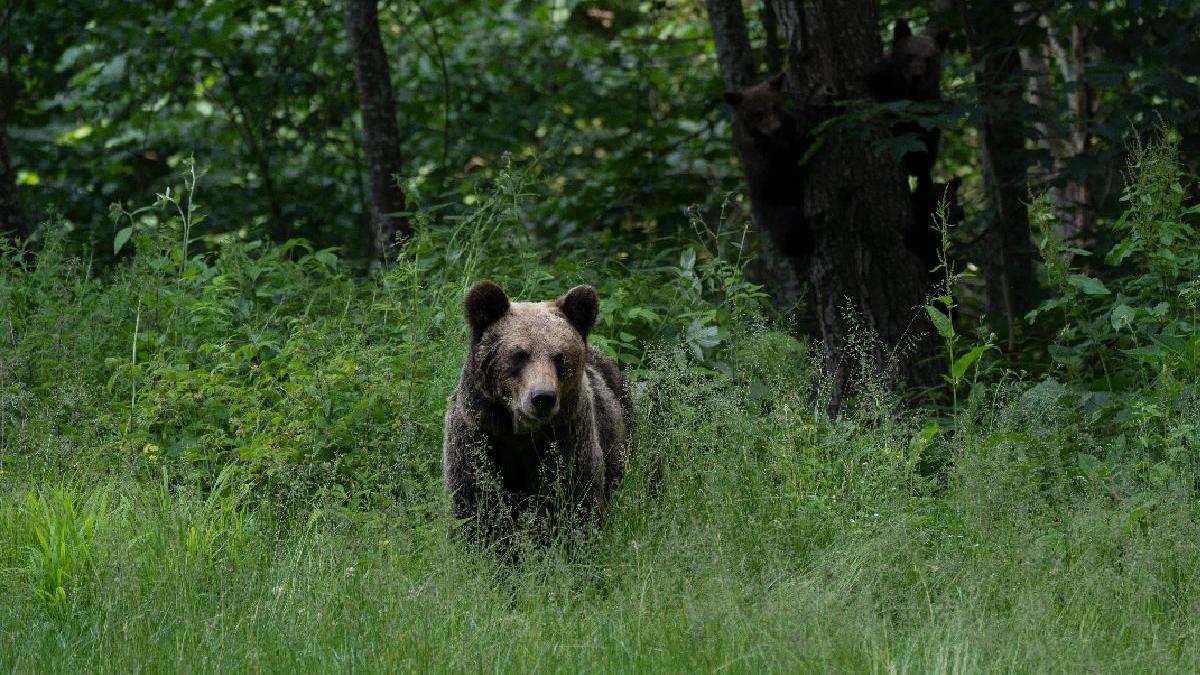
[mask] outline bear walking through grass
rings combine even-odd
[[[594,288],[579,285],[554,301],[513,303],[494,282],[483,280],[472,285],[463,303],[471,336],[457,389],[449,398],[444,423],[443,470],[456,517],[477,526],[482,520],[495,525],[531,512],[545,517],[568,505],[582,521],[595,524],[602,520],[609,491],[622,474],[631,404],[627,384],[614,363],[586,342],[597,315],[599,302]]]

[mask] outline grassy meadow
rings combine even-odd
[[[131,231],[127,262],[103,274],[51,236],[36,255],[6,248],[0,266],[0,672],[743,672],[747,673],[1200,672],[1200,528],[1196,516],[1197,389],[1191,376],[1130,368],[1129,393],[1101,400],[1066,375],[1038,377],[983,360],[955,377],[957,397],[934,393],[919,407],[887,388],[885,374],[859,371],[856,395],[836,420],[823,413],[829,392],[815,349],[787,334],[784,318],[764,313],[761,291],[741,275],[740,233],[697,227],[691,244],[643,250],[603,239],[548,255],[523,223],[522,191],[503,182],[465,221],[424,225],[389,267],[361,276],[328,250],[218,240],[187,250],[190,208]],[[594,283],[603,308],[595,342],[616,356],[635,384],[637,408],[633,466],[597,536],[566,529],[548,546],[527,546],[516,564],[455,539],[440,476],[441,413],[458,376],[465,337],[459,302],[471,280],[494,278],[519,299],[550,298],[575,283]],[[666,479],[651,491],[647,468],[659,452],[667,458]]]

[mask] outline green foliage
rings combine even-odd
[[[1191,250],[1174,239],[1170,258],[1153,264],[1166,232],[1187,226],[1187,197],[1147,221],[1135,211],[1170,155],[1151,144],[1132,173],[1129,215],[1121,225],[1133,251],[1101,281],[1109,295],[1087,294],[1070,262],[1051,268],[1070,304],[1049,304],[1038,319],[1061,318],[1066,337],[1112,331],[1107,352],[1085,352],[1078,367],[1032,385],[1006,373],[999,382],[971,375],[978,353],[952,323],[957,299],[948,291],[930,305],[944,319],[948,378],[954,389],[970,382],[949,421],[903,407],[876,373],[862,373],[860,390],[837,420],[825,415],[829,386],[821,354],[762,319],[763,296],[744,279],[745,230],[693,218],[693,236],[684,245],[636,247],[596,232],[548,249],[526,223],[536,207],[537,173],[516,163],[475,196],[463,218],[417,214],[417,233],[399,249],[391,267],[356,278],[337,253],[299,241],[213,240],[211,251],[185,231],[204,216],[190,178],[150,209],[116,212],[130,228],[121,263],[102,275],[47,223],[43,248],[0,256],[0,669],[842,671],[942,669],[951,657],[964,668],[1056,671],[1195,670],[1197,652],[1194,376],[1145,367],[1131,350],[1171,327],[1113,324],[1111,306],[1118,299],[1136,312],[1186,288],[1186,268],[1167,265]],[[466,343],[460,298],[475,278],[492,277],[521,300],[553,297],[577,282],[597,285],[603,311],[594,339],[618,358],[634,382],[633,462],[598,537],[586,542],[567,534],[507,565],[450,537],[451,521],[438,467],[442,410]],[[1132,371],[1126,389],[1093,390],[1072,380],[1097,353]],[[950,290],[962,277],[947,262],[942,269]]]
[[[971,403],[973,424],[950,436],[932,436],[917,417],[885,403],[862,401],[838,421],[828,419],[812,401],[821,378],[805,350],[786,336],[754,328],[741,332],[734,378],[688,369],[690,349],[683,345],[653,351],[648,365],[659,377],[638,399],[634,468],[616,495],[602,534],[589,544],[562,538],[510,566],[452,540],[438,476],[423,476],[418,491],[366,511],[323,499],[297,518],[268,509],[242,507],[221,483],[208,493],[133,472],[100,489],[64,484],[65,501],[113,503],[92,535],[85,598],[46,620],[45,605],[30,589],[35,562],[3,559],[0,667],[9,670],[123,669],[221,671],[260,668],[273,671],[345,669],[456,672],[481,665],[496,670],[696,672],[729,663],[740,673],[775,669],[799,672],[937,671],[953,658],[963,670],[1007,669],[1062,672],[1193,671],[1198,665],[1194,630],[1200,550],[1193,497],[1167,492],[1154,504],[1132,503],[1104,482],[1081,479],[1085,470],[1061,454],[1072,404],[1035,387],[1004,386]],[[23,512],[24,487],[0,493],[0,541],[7,543]],[[959,460],[936,480],[919,474],[919,453],[942,447]],[[432,451],[424,438],[397,438],[391,449],[411,462]],[[649,490],[647,459],[661,450],[669,468],[657,492]],[[444,392],[432,392],[417,405],[436,409]]]
[[[103,489],[82,494],[71,488],[29,489],[25,494],[0,508],[0,520],[9,532],[9,539],[14,551],[20,551],[28,556],[25,568],[32,590],[31,594],[53,616],[64,616],[77,604],[76,593],[85,587],[92,573],[92,551],[97,525],[106,516],[107,494]]]
[[[990,342],[974,345],[964,351],[959,347],[963,337],[955,330],[954,322],[957,303],[954,295],[956,287],[974,276],[970,273],[958,271],[950,257],[950,224],[948,214],[949,205],[944,194],[937,207],[932,225],[938,233],[941,244],[937,252],[938,264],[930,274],[941,273],[941,294],[933,297],[930,303],[925,305],[926,312],[938,334],[942,338],[947,359],[947,372],[941,375],[950,388],[954,416],[958,415],[958,395],[960,387],[966,380],[967,371],[987,352],[996,347]]]
[[[1195,472],[1194,449],[1200,438],[1189,418],[1197,402],[1196,380],[1200,373],[1200,331],[1196,308],[1196,277],[1200,270],[1200,252],[1194,222],[1200,206],[1187,206],[1187,180],[1179,161],[1179,134],[1166,126],[1150,142],[1134,141],[1128,181],[1120,200],[1128,207],[1111,226],[1116,242],[1103,258],[1107,268],[1077,268],[1071,257],[1088,258],[1089,252],[1060,242],[1045,200],[1034,200],[1030,218],[1040,226],[1040,248],[1046,261],[1046,277],[1059,293],[1030,314],[1029,319],[1047,321],[1057,317],[1062,322],[1057,341],[1048,348],[1060,376],[1081,384],[1073,388],[1086,404],[1085,424],[1109,437],[1104,448],[1109,471],[1126,462],[1158,479],[1192,480]]]
[[[281,245],[225,239],[211,252],[190,248],[192,228],[205,219],[195,200],[197,171],[189,165],[182,192],[166,191],[153,207],[113,212],[124,224],[113,245],[132,246],[134,253],[111,277],[98,278],[66,252],[70,246],[48,228],[45,248],[29,261],[10,250],[0,267],[0,296],[16,353],[1,365],[6,387],[0,423],[0,458],[71,475],[82,465],[139,473],[148,479],[165,470],[172,480],[211,487],[223,475],[236,493],[255,485],[282,505],[320,495],[354,501],[404,494],[438,472],[436,452],[408,458],[394,453],[395,446],[438,446],[442,409],[420,403],[444,397],[456,381],[463,326],[459,304],[465,288],[478,277],[493,277],[519,298],[553,298],[574,283],[593,282],[604,300],[594,340],[633,374],[644,368],[647,345],[683,341],[692,349],[695,369],[730,371],[730,342],[735,326],[760,309],[765,298],[718,249],[743,250],[745,233],[718,233],[697,222],[697,241],[685,248],[650,253],[622,247],[600,262],[591,258],[592,242],[547,254],[520,224],[528,213],[532,175],[521,170],[503,173],[465,219],[444,227],[422,216],[418,233],[401,248],[391,269],[368,281],[355,281],[337,254],[296,239]],[[534,277],[524,271],[554,260]]]
[[[95,245],[97,262],[108,261],[108,241],[130,223],[109,223],[102,217],[111,203],[144,204],[194,156],[213,169],[206,184],[210,221],[202,234],[281,242],[300,237],[355,261],[361,254],[367,193],[355,92],[339,2],[284,2],[261,7],[223,0],[196,7],[170,3],[97,0],[69,6],[23,2],[14,8],[10,33],[18,37],[12,82],[1,83],[15,105],[9,120],[13,162],[26,178],[21,187],[25,207],[35,222],[52,207],[61,213],[75,240]],[[620,22],[589,14],[586,3],[428,1],[381,6],[381,27],[393,74],[405,169],[402,178],[414,208],[450,204],[446,217],[465,212],[476,192],[510,165],[538,161],[548,176],[526,222],[547,233],[564,236],[604,228],[639,239],[645,234],[671,234],[688,225],[683,206],[700,203],[711,217],[739,175],[727,142],[728,128],[720,117],[717,71],[704,49],[708,23],[690,2],[616,3]]]

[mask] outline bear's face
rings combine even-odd
[[[565,410],[572,410],[579,394],[585,367],[586,337],[594,323],[598,309],[596,292],[589,286],[578,286],[554,301],[511,303],[501,288],[492,282],[483,279],[472,286],[464,302],[467,321],[471,329],[471,355],[477,388],[488,399],[505,405],[511,413],[515,431],[528,432],[552,423]]]
[[[895,74],[902,80],[905,97],[914,100],[930,100],[938,97],[942,66],[942,55],[950,36],[944,29],[934,36],[926,35],[914,35],[906,21],[900,19],[895,26],[890,60]]]
[[[768,138],[792,131],[789,127],[791,117],[786,108],[786,101],[782,91],[784,76],[782,73],[765,82],[742,90],[725,92],[724,98],[733,108],[735,121],[752,134],[764,138]]]

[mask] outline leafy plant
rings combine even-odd
[[[941,273],[941,293],[933,297],[930,303],[925,305],[926,313],[943,341],[947,360],[947,371],[941,376],[950,387],[953,416],[958,416],[958,394],[960,386],[965,382],[968,371],[987,352],[995,347],[990,341],[965,348],[960,344],[962,336],[956,329],[954,323],[957,305],[953,289],[960,283],[975,276],[971,273],[956,270],[949,253],[951,244],[948,214],[949,206],[944,195],[937,207],[932,225],[940,236],[940,246],[937,252],[939,264],[930,272],[934,274]]]

